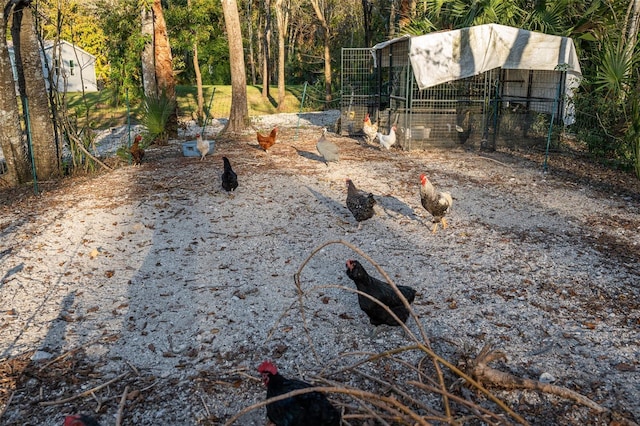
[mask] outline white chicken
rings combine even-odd
[[[376,136],[380,144],[381,150],[384,146],[385,149],[389,150],[391,146],[395,144],[396,142],[396,127],[397,126],[393,125],[390,130],[388,135],[384,135],[378,131],[377,136]]]
[[[369,113],[367,113],[363,121],[363,132],[365,135],[365,140],[367,143],[371,143],[375,140],[378,130],[378,124],[372,124]]]
[[[205,160],[204,159],[210,148],[210,144],[208,140],[202,138],[201,134],[199,133],[197,134],[196,135],[196,140],[197,144],[196,145],[198,150],[201,154],[201,160]]]

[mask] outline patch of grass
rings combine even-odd
[[[76,117],[80,125],[87,125],[93,129],[104,129],[127,124],[127,108],[124,102],[114,105],[112,93],[108,90],[103,90],[99,92],[86,92],[84,102],[81,93],[67,93],[67,99],[69,112]],[[215,118],[228,117],[231,106],[231,86],[210,86],[204,86],[204,101],[205,111],[207,111],[213,94],[210,116]],[[247,95],[248,107],[250,116],[273,114],[278,112],[276,103],[277,93],[277,87],[271,87],[270,97],[266,99],[262,97],[261,86],[247,86]],[[184,120],[192,119],[197,107],[197,92],[195,86],[176,86],[179,119]],[[280,112],[291,113],[300,112],[301,87],[293,86],[287,90],[284,109]],[[130,105],[129,112],[132,124],[140,123],[144,115],[144,111],[142,99],[134,98],[129,100]],[[88,123],[86,118],[87,106],[89,110]]]

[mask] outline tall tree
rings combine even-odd
[[[229,46],[232,90],[232,99],[230,115],[225,131],[237,132],[245,129],[248,116],[248,107],[247,100],[245,67],[243,47],[240,20],[236,0],[222,0],[222,5]]]
[[[16,100],[15,83],[7,45],[6,36],[11,7],[7,7],[7,12],[0,14],[0,135],[0,147],[4,155],[7,166],[7,172],[2,175],[2,180],[11,186],[16,186],[27,181],[29,177],[29,165],[26,148],[23,142],[19,119],[18,105]]]
[[[37,178],[41,180],[45,180],[58,177],[60,172],[59,163],[61,153],[56,142],[51,110],[42,69],[41,52],[32,11],[30,7],[30,0],[20,0],[15,2],[15,6],[13,14],[12,35],[14,41],[15,57],[18,80],[24,111],[28,110],[29,124],[28,133],[30,137]]]
[[[333,0],[310,0],[317,18],[322,30],[323,51],[324,65],[325,95],[325,106],[328,108],[332,99],[332,82],[331,47],[330,43],[331,39],[331,27],[329,25],[334,8]]]
[[[264,98],[268,98],[270,93],[270,67],[271,45],[271,0],[263,0],[265,13],[264,16],[265,21],[262,53],[263,51],[262,72],[262,95]]]
[[[275,7],[278,30],[278,110],[281,112],[284,106],[285,94],[285,68],[286,58],[285,41],[288,28],[290,10],[290,0],[275,0]]]
[[[198,40],[195,33],[193,36],[193,43],[192,47],[194,72],[196,80],[197,102],[197,109],[196,114],[198,122],[204,122],[204,101],[202,79],[198,56]],[[192,4],[191,0],[187,0],[187,6],[190,13]]]
[[[165,130],[167,136],[177,136],[177,108],[175,87],[176,82],[173,70],[172,55],[161,0],[153,0],[150,10],[143,7],[142,12],[142,30],[144,35],[151,31],[151,41],[146,45],[142,55],[143,80],[146,100],[153,102],[157,101],[162,105],[172,109],[168,114],[168,118]]]

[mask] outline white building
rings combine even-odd
[[[53,73],[53,78],[54,85],[59,92],[81,92],[84,86],[84,91],[89,92],[93,92],[98,91],[95,68],[96,57],[81,48],[70,43],[62,39],[58,44],[54,45],[53,41],[45,41],[45,51],[47,62]],[[17,74],[15,64],[14,46],[8,42],[8,48],[14,72],[14,78]],[[43,57],[42,59],[43,73],[48,86],[48,71]]]

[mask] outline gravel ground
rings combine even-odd
[[[548,174],[541,171],[542,152],[502,151],[487,153],[458,147],[406,152],[362,145],[360,139],[328,135],[341,149],[341,162],[326,166],[314,150],[321,127],[333,125],[337,117],[333,113],[265,116],[253,126],[264,132],[279,124],[278,142],[268,154],[259,149],[253,133],[217,140],[214,154],[204,159],[182,156],[180,139],[162,147],[149,147],[142,167],[123,165],[103,174],[41,183],[41,196],[24,191],[0,191],[0,414],[2,425],[61,425],[64,413],[92,413],[105,425],[115,424],[120,403],[123,425],[222,425],[239,411],[266,398],[255,368],[264,359],[273,359],[284,375],[310,380],[317,377],[380,394],[395,394],[389,383],[417,394],[407,383],[417,375],[408,365],[424,367],[423,353],[407,351],[397,356],[407,365],[381,360],[350,368],[365,357],[411,344],[412,339],[400,328],[385,328],[373,337],[368,320],[358,307],[353,284],[345,275],[345,260],[358,258],[373,275],[381,274],[348,245],[356,246],[377,263],[395,282],[418,289],[414,309],[435,353],[461,367],[487,343],[507,354],[492,366],[519,377],[546,380],[578,392],[615,413],[603,416],[574,402],[542,392],[485,385],[532,424],[613,424],[612,418],[640,422],[640,288],[640,183],[630,175],[601,169],[573,153],[553,153]],[[454,199],[448,228],[431,235],[431,219],[419,203],[419,174],[425,172],[439,189],[451,192]],[[377,197],[377,215],[359,229],[345,205],[345,177]],[[232,196],[220,189],[221,156],[229,157],[241,184]],[[240,425],[267,425],[264,408],[258,408],[237,420]],[[367,413],[345,395],[331,397],[348,414]],[[303,295],[299,298],[293,276],[316,247],[332,241],[345,241],[323,247],[305,264],[299,279]],[[463,388],[450,390],[500,413],[489,401]],[[436,411],[442,411],[440,398],[426,391],[416,397]],[[457,404],[453,414],[460,418],[470,412]],[[196,128],[186,126],[180,136],[190,139]],[[225,122],[215,122],[207,132],[214,135]],[[384,424],[354,418],[348,424]],[[451,386],[457,377],[446,369],[445,378]],[[419,325],[410,319],[408,329],[417,334]],[[384,378],[386,386],[378,385],[370,377]]]

